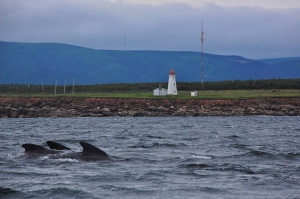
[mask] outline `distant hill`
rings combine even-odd
[[[167,82],[170,68],[175,70],[177,81],[184,82],[197,82],[201,81],[201,57],[199,52],[173,51],[127,51],[105,50],[97,50],[81,47],[63,44],[49,43],[28,43],[6,42],[0,42],[0,84],[54,84],[56,80],[62,85],[66,79],[68,85],[75,79],[76,84],[96,84],[119,83],[160,82]],[[204,71],[206,81],[241,80],[257,79],[290,78],[300,78],[300,59],[284,59],[273,62],[262,60],[252,60],[237,56],[225,56],[221,55],[205,54]]]
[[[288,62],[295,61],[299,61],[300,59],[300,57],[289,57],[285,58],[281,58],[265,59],[260,59],[259,61],[272,65],[277,64]]]

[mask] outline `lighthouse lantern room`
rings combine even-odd
[[[177,95],[177,89],[176,82],[176,78],[175,74],[174,69],[171,69],[170,71],[168,85],[168,95]]]

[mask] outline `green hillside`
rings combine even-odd
[[[98,84],[121,83],[154,82],[167,82],[170,68],[175,70],[177,81],[184,82],[199,82],[201,79],[201,57],[199,52],[161,51],[126,51],[104,50],[97,50],[64,44],[46,43],[26,43],[0,42],[0,84],[54,84],[57,80],[60,85],[64,84],[65,80],[70,84],[75,80],[76,84]],[[300,69],[299,60],[292,60],[296,63],[287,65],[281,62],[274,65],[259,61],[247,59],[239,56],[226,56],[209,54],[205,54],[204,60],[205,81],[242,80],[253,79],[296,78],[300,78]],[[289,71],[284,73],[281,71]]]

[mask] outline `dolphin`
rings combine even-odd
[[[60,153],[62,152],[60,151],[48,149],[42,146],[34,144],[24,144],[21,146],[25,149],[25,153],[31,155],[44,155]]]
[[[89,161],[106,160],[110,160],[110,157],[102,150],[86,142],[80,141],[82,142],[79,142],[83,149],[83,151],[82,152],[78,152],[66,153],[60,155],[59,158],[67,158],[80,160],[85,161]]]
[[[71,150],[71,149],[65,146],[53,141],[48,141],[46,142],[50,149],[61,150]]]
[[[83,151],[81,152],[66,152],[70,150],[71,149],[58,143],[51,141],[47,141],[47,145],[51,148],[49,149],[48,149],[42,146],[33,144],[23,144],[22,146],[25,150],[26,154],[38,156],[39,155],[50,155],[49,157],[54,159],[65,158],[75,159],[85,161],[109,160],[110,160],[110,157],[105,152],[98,148],[88,143],[83,141],[79,142],[83,149]]]

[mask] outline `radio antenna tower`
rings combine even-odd
[[[202,87],[202,93],[204,89],[204,81],[203,83],[204,79],[204,53],[203,49],[204,43],[204,37],[203,26],[203,22],[202,20],[202,25],[201,40],[202,45],[201,60],[201,71]]]
[[[126,51],[126,34],[124,34],[124,51]]]

